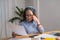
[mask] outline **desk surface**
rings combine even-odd
[[[53,32],[57,32],[60,33],[60,31],[55,31],[57,30],[53,31],[49,31],[44,33],[49,34]]]
[[[42,34],[29,34],[25,36],[17,36],[14,38],[27,38],[40,35]]]
[[[30,38],[28,37],[33,36],[37,35],[37,36],[42,34],[37,33],[39,34],[30,34],[26,36],[17,36],[14,38]],[[45,34],[49,34],[53,32],[59,32],[60,34],[60,31],[51,31],[43,33]]]

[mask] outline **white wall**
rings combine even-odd
[[[32,6],[36,9],[38,17],[39,17],[41,23],[44,27],[45,31],[60,30],[60,17],[59,19],[60,15],[60,0],[25,0],[26,2],[25,1],[27,7],[28,6]]]
[[[40,0],[40,20],[43,25],[45,29],[45,31],[58,30],[60,30],[60,0]]]
[[[25,6],[25,0],[0,0],[0,38],[5,37],[10,37],[11,36],[11,32],[12,32],[10,23],[7,21],[10,19],[15,16],[16,16],[15,13],[15,7],[18,6],[21,8],[24,8]]]

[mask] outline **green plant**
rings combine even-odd
[[[24,12],[23,8],[19,8],[17,5],[16,8],[18,10],[15,11],[18,16],[19,17],[14,17],[9,20],[9,22],[13,23],[15,20],[19,20],[22,21],[23,19],[23,12]]]

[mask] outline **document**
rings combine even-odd
[[[34,37],[35,38],[56,38],[56,36],[48,34],[43,34],[39,35]]]
[[[13,25],[12,27],[12,31],[19,35],[27,35],[26,31],[25,30],[24,26],[18,25]]]

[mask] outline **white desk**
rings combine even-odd
[[[30,38],[28,37],[32,35],[27,35],[29,36],[16,36],[17,39],[15,39],[13,38],[9,40],[42,40],[39,38]],[[44,33],[48,34],[54,32],[60,32],[60,31],[51,31],[43,33],[46,34]],[[56,37],[57,40],[60,40],[60,37]],[[42,34],[37,34],[40,35]]]

